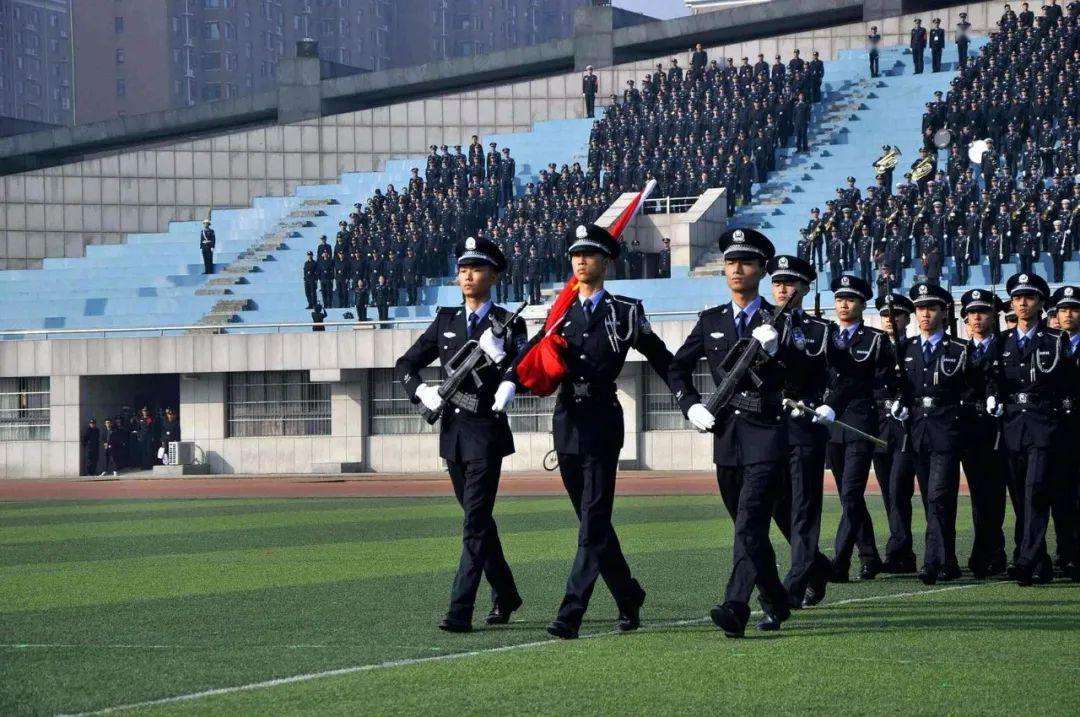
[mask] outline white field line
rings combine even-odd
[[[210,697],[272,688],[283,685],[305,682],[332,677],[389,669],[414,665],[463,659],[483,655],[527,649],[559,643],[560,639],[552,638],[536,641],[449,654],[396,660],[367,664],[273,679],[254,683],[212,689],[141,702],[120,705],[63,717],[89,717],[93,715],[105,715],[133,709],[197,700]],[[974,583],[924,590],[846,599],[810,608],[817,609],[860,603],[919,596],[1001,584],[1009,581],[998,581],[987,583]],[[707,618],[694,619],[660,622],[643,626],[643,630],[709,623]],[[581,634],[579,639],[589,639],[617,634],[612,631]]]

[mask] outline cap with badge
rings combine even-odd
[[[914,313],[915,307],[914,303],[906,296],[898,292],[893,292],[889,294],[878,296],[875,302],[875,306],[881,316],[889,316],[892,311],[901,312],[905,313],[909,315]]]
[[[1001,300],[995,293],[982,289],[973,289],[966,292],[962,295],[960,300],[961,306],[961,317],[966,316],[969,311],[983,311],[996,313],[1001,307]]]
[[[567,254],[584,253],[600,253],[612,259],[618,258],[620,251],[620,244],[608,231],[594,224],[578,226],[567,250]]]
[[[1051,297],[1051,304],[1055,309],[1072,308],[1080,308],[1080,287],[1069,285],[1058,288]]]
[[[865,280],[859,277],[848,274],[844,274],[833,279],[830,287],[836,298],[855,298],[867,302],[873,297],[873,292],[869,283]]]
[[[489,239],[469,237],[455,246],[455,252],[458,267],[469,266],[481,266],[488,265],[494,267],[496,271],[501,272],[505,270],[507,264],[505,256],[497,244]]]
[[[909,296],[913,303],[916,307],[937,304],[944,308],[952,304],[952,296],[950,292],[939,285],[926,282],[920,282],[913,285],[909,291]]]
[[[816,279],[816,272],[811,263],[797,257],[789,255],[778,255],[766,263],[766,272],[771,275],[772,281],[793,280],[802,281],[808,284]]]
[[[1009,277],[1006,283],[1006,287],[1007,293],[1011,296],[1030,294],[1036,295],[1045,301],[1049,296],[1050,293],[1048,284],[1042,277],[1034,273],[1026,272],[1022,272]]]
[[[765,235],[758,231],[750,228],[743,228],[727,230],[720,235],[718,243],[724,259],[757,259],[767,264],[775,254],[775,249],[772,243]]]

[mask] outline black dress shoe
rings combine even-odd
[[[886,560],[882,566],[882,572],[893,574],[912,574],[917,572],[917,566],[914,557],[909,558]]]
[[[1020,576],[1020,570],[1015,563],[1010,563],[1012,564],[1008,564],[1005,570],[1006,577],[1010,579],[1017,580]]]
[[[623,633],[636,630],[641,627],[640,611],[645,599],[645,593],[642,591],[640,598],[636,605],[631,606],[624,610],[620,610],[618,619],[615,626],[616,631]]]
[[[1004,574],[1007,569],[1006,563],[1003,561],[995,561],[990,563],[983,568],[986,577],[997,576]]]
[[[918,579],[925,585],[933,585],[937,583],[938,579],[938,571],[933,568],[924,567],[923,569],[918,572]]]
[[[766,632],[773,631],[777,631],[781,629],[782,621],[774,615],[766,612],[763,618],[756,624],[755,628],[760,631]]]
[[[749,616],[749,609],[743,605],[743,610],[737,610],[735,606],[726,604],[717,604],[712,608],[710,615],[713,623],[724,632],[728,638],[740,638],[744,636]]]
[[[808,587],[802,601],[802,607],[805,608],[811,607],[820,603],[824,600],[825,594],[824,583],[820,591],[813,587]]]
[[[860,580],[873,580],[876,576],[882,572],[883,566],[881,560],[872,560],[861,565],[859,576]]]
[[[958,579],[962,576],[962,571],[958,565],[953,565],[947,567],[940,572],[939,577],[940,580],[946,582]]]
[[[513,612],[521,607],[522,601],[518,600],[516,605],[512,607],[504,607],[497,604],[493,606],[491,610],[484,620],[487,625],[500,625],[509,623]]]
[[[472,631],[472,627],[471,622],[462,621],[446,617],[438,624],[438,628],[446,632],[457,633],[467,633]]]
[[[1034,583],[1039,584],[1048,584],[1052,582],[1054,578],[1054,570],[1053,563],[1048,559],[1041,562],[1031,573],[1031,578]]]
[[[569,640],[578,638],[578,629],[572,627],[566,623],[558,619],[553,621],[547,626],[546,631],[551,635],[560,639]]]
[[[829,578],[829,582],[838,583],[850,583],[849,570],[849,566],[838,566],[834,564]]]

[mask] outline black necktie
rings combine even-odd
[[[469,316],[467,331],[467,337],[470,339],[475,332],[479,322],[479,318],[478,314],[474,313]]]
[[[848,345],[849,335],[846,330],[841,330],[838,334],[835,341],[838,348],[842,349],[846,349]]]
[[[741,339],[745,335],[747,324],[746,315],[744,311],[740,311],[736,318],[736,332],[737,338]]]
[[[985,351],[985,346],[982,344],[978,344],[975,349],[975,360],[981,360],[984,355]]]
[[[585,300],[582,304],[586,319],[587,323],[591,321],[593,310],[593,304],[591,300]]]
[[[1022,335],[1017,342],[1020,352],[1025,352],[1028,344],[1028,338],[1026,335]]]
[[[934,352],[934,347],[933,343],[929,341],[925,341],[923,344],[923,353],[924,365],[929,365],[932,360]]]

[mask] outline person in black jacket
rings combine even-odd
[[[593,66],[589,65],[586,69],[586,73],[582,76],[582,93],[585,98],[585,113],[587,118],[594,118],[595,114],[595,99],[598,92],[598,78],[594,73]]]
[[[758,293],[759,283],[775,251],[769,239],[754,229],[735,229],[724,232],[718,240],[733,301],[704,311],[671,362],[669,381],[680,407],[691,424],[700,431],[714,433],[713,458],[722,499],[735,524],[732,570],[723,601],[711,609],[711,620],[730,637],[742,636],[750,616],[749,599],[756,584],[765,617],[757,626],[760,630],[777,630],[790,615],[790,597],[777,572],[775,554],[768,534],[774,506],[781,494],[789,448],[782,400],[786,382],[785,364],[802,360],[791,346],[782,345],[774,323],[776,308],[764,301]],[[703,357],[719,387],[732,361],[742,355],[746,340],[757,340],[765,355],[735,387],[736,393],[726,405],[711,409],[705,406],[691,379]]]
[[[123,443],[119,430],[113,423],[112,419],[106,419],[102,439],[102,445],[104,449],[104,460],[103,469],[100,475],[104,476],[111,470],[113,476],[116,476],[120,465],[119,459]]]
[[[387,282],[385,275],[379,274],[377,278],[377,282],[373,290],[373,294],[374,302],[377,308],[378,318],[381,321],[388,321],[389,306],[392,304],[392,292],[391,288]]]
[[[161,425],[160,446],[163,456],[167,457],[170,443],[180,441],[180,425],[178,417],[171,407],[165,409],[164,418]]]
[[[313,332],[325,332],[325,327],[323,324],[327,314],[322,305],[323,304],[316,304],[311,314],[313,324],[312,329]]]
[[[932,19],[932,27],[929,33],[929,45],[931,50],[932,66],[932,72],[940,72],[942,68],[941,61],[943,50],[946,42],[944,29],[940,27],[941,22],[939,18]]]
[[[200,247],[204,265],[204,274],[214,274],[213,258],[213,254],[216,243],[216,235],[214,231],[211,227],[211,221],[207,219],[203,221],[203,228],[200,234]]]
[[[566,342],[565,356],[567,370],[560,387],[553,419],[554,442],[562,479],[580,522],[577,551],[557,617],[546,627],[549,634],[564,639],[576,639],[597,578],[602,576],[620,610],[616,630],[623,632],[638,629],[645,591],[632,575],[611,522],[619,454],[624,441],[623,412],[616,394],[616,382],[631,347],[644,355],[652,368],[667,382],[671,354],[651,328],[640,300],[609,294],[604,288],[604,277],[611,262],[619,258],[620,244],[602,227],[593,225],[577,227],[568,250],[579,293],[556,331]],[[521,386],[515,365],[506,376],[516,386]]]
[[[159,427],[157,422],[150,413],[148,408],[144,406],[141,410],[134,429],[133,434],[137,442],[138,462],[141,468],[145,470],[152,469],[156,459],[157,448],[159,447]]]
[[[99,461],[99,453],[101,446],[101,432],[97,425],[95,418],[90,418],[88,424],[81,437],[81,444],[83,451],[83,469],[80,474],[92,476],[97,474],[97,469]]]
[[[356,278],[354,291],[356,306],[356,315],[357,321],[364,322],[368,321],[367,309],[370,302],[369,289],[366,279],[361,276]]]
[[[488,625],[505,624],[522,603],[514,578],[504,555],[493,514],[503,458],[515,452],[506,409],[514,394],[514,384],[500,380],[526,344],[525,322],[519,318],[496,334],[496,321],[501,328],[509,320],[510,312],[491,303],[490,291],[507,262],[500,249],[491,241],[470,237],[456,247],[459,283],[465,306],[441,307],[431,325],[396,363],[395,370],[411,401],[433,412],[440,412],[440,456],[446,461],[457,499],[464,511],[462,551],[451,594],[449,610],[437,627],[448,632],[471,632],[474,605],[481,578],[485,575],[492,587],[493,607],[485,621]],[[472,409],[440,394],[438,386],[424,383],[420,371],[438,358],[443,368],[467,342],[476,341],[487,358],[474,375],[465,379],[460,396],[472,402]]]
[[[317,292],[318,266],[313,257],[313,252],[309,250],[307,253],[307,258],[302,269],[302,274],[304,287],[304,291],[307,302],[307,309],[312,310],[317,302]]]
[[[914,69],[914,74],[922,74],[924,67],[924,53],[927,42],[927,34],[925,29],[921,24],[921,19],[914,19],[915,27],[911,30],[909,46],[912,53]]]
[[[316,264],[319,287],[323,305],[329,308],[333,306],[333,287],[334,271],[335,265],[332,256],[328,253],[321,252],[321,246]]]

